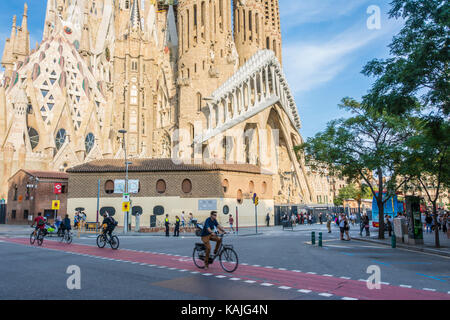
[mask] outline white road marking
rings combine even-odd
[[[275,267],[271,266],[265,266],[265,268],[273,269]]]
[[[284,271],[288,270],[285,268],[278,268],[278,270]]]
[[[226,278],[226,276],[222,275],[217,275],[216,278]]]
[[[405,288],[411,288],[413,287],[409,285],[405,285],[401,284],[398,286]]]
[[[304,293],[309,293],[312,291],[310,290],[305,289],[296,290],[299,292]]]
[[[241,265],[249,265],[246,263],[241,263]]]
[[[314,275],[318,273],[312,272],[307,272],[307,274],[314,274]]]
[[[198,274],[200,272],[196,271],[194,271],[190,273],[194,274]]]
[[[366,279],[360,279],[357,281],[368,282],[368,280]]]
[[[154,267],[156,265],[152,264],[147,265],[150,267]]]
[[[250,283],[254,283],[257,281],[251,280],[247,280],[243,282],[249,283],[252,284]]]
[[[144,263],[139,264],[142,266],[146,266],[146,264]]]
[[[178,268],[170,268],[167,270],[176,270]]]
[[[320,296],[329,297],[333,296],[333,294],[325,293],[319,293]]]
[[[436,291],[436,289],[424,288],[422,289],[428,291],[434,291],[432,292]]]
[[[254,267],[260,267],[260,265],[251,265]]]
[[[184,269],[180,269],[182,270],[177,270],[181,272],[186,272],[188,270]]]
[[[206,276],[210,276],[213,274],[211,273],[204,273],[202,275]]]
[[[348,277],[343,276],[339,278],[343,279],[347,279],[348,280],[352,278]]]
[[[268,286],[266,287],[270,286],[273,286],[273,284],[269,283],[261,283],[261,286]]]
[[[291,289],[291,287],[285,286],[281,286],[277,288],[285,290],[287,290]]]
[[[333,277],[333,275],[327,274],[323,274],[323,276],[329,277]]]
[[[391,284],[390,283],[386,282],[380,282],[380,284],[387,285]]]
[[[343,297],[342,300],[357,300],[359,299],[348,297]]]
[[[235,281],[242,280],[239,278],[230,278],[230,280]]]
[[[158,268],[166,268],[166,266],[158,266]]]
[[[292,270],[292,272],[295,272],[300,273],[302,271],[298,270]]]

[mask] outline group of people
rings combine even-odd
[[[301,224],[307,224],[312,225],[315,221],[315,219],[312,214],[308,213],[305,213],[301,212],[303,213],[291,214],[289,217],[286,212],[282,217],[282,222],[287,222],[291,219],[292,225]],[[322,218],[321,213],[319,215],[319,220]]]
[[[185,212],[183,211],[182,211],[181,215],[181,219],[178,215],[175,216],[174,229],[174,237],[179,237],[180,226],[183,227],[187,226],[191,227],[195,226],[197,221],[194,218],[193,214],[189,212],[188,219],[188,223],[186,224]],[[169,219],[169,214],[166,214],[166,216],[164,220],[166,235],[168,238],[170,235],[170,227],[171,223]]]
[[[438,212],[436,219],[436,224],[432,214],[431,214],[427,211],[422,217],[422,222],[424,225],[425,232],[430,233],[434,231],[436,227],[437,223],[437,228],[443,232],[448,234],[449,237],[450,237],[450,233],[449,235],[448,232],[450,225],[449,215],[448,211],[445,211],[441,209]]]
[[[31,227],[35,227],[35,231],[36,233],[39,229],[40,231],[44,232],[44,236],[50,232],[58,232],[58,230],[64,231],[67,230],[71,230],[71,222],[69,217],[70,216],[66,214],[64,219],[61,218],[61,216],[58,216],[54,224],[51,224],[48,222],[46,217],[43,217],[41,212],[39,212],[36,218],[35,218]]]

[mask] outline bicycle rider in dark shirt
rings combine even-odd
[[[215,241],[216,243],[214,254],[217,254],[218,250],[220,247],[223,238],[218,237],[214,231],[215,227],[222,233],[226,233],[224,228],[218,224],[217,219],[217,211],[211,211],[210,217],[206,219],[201,235],[201,239],[205,246],[205,269],[208,269],[209,261],[209,255],[211,250],[211,246],[210,241]]]
[[[108,233],[110,238],[112,235],[112,233],[115,228],[115,222],[113,218],[109,216],[109,215],[106,211],[103,215],[104,218],[102,224],[103,228],[102,233],[104,234]]]

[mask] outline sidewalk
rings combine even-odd
[[[409,250],[440,255],[450,257],[450,239],[446,238],[448,236],[441,231],[439,232],[440,248],[435,247],[435,233],[424,233],[423,237],[424,243],[423,245],[415,245],[404,243],[397,241],[396,243],[396,247]],[[378,239],[378,229],[373,229],[375,230],[371,230],[371,237],[362,237],[358,235],[353,235],[352,238],[354,240],[367,242],[379,244],[389,246],[391,246],[391,237],[389,237],[387,231],[385,234],[385,239]]]

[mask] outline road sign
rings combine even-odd
[[[257,194],[255,193],[254,192],[252,199],[252,200],[255,205],[255,202],[257,198]]]
[[[125,194],[124,192],[123,196],[123,200],[121,201],[126,202],[130,202],[130,198],[129,194]]]
[[[129,212],[130,210],[130,202],[123,202],[122,204],[122,208],[123,212]]]
[[[53,200],[52,203],[52,210],[59,210],[60,208],[60,200]]]
[[[255,206],[257,206],[259,202],[259,198],[257,197],[255,197],[254,202]]]
[[[62,192],[62,184],[60,183],[55,183],[54,186],[54,194],[61,194]]]

